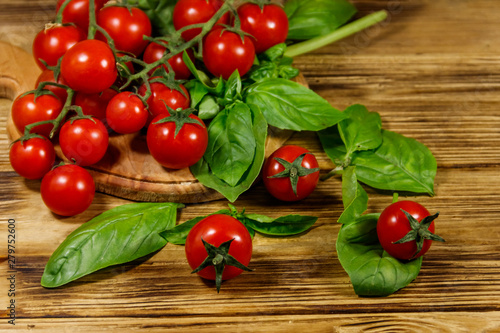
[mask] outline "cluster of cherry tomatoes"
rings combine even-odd
[[[205,123],[192,112],[189,93],[182,83],[192,75],[182,56],[184,51],[195,62],[194,48],[202,44],[202,51],[196,57],[215,78],[227,79],[236,69],[242,77],[251,69],[256,54],[285,41],[288,33],[288,20],[283,8],[273,4],[244,3],[237,7],[236,14],[221,0],[179,0],[173,11],[173,24],[179,35],[172,44],[167,38],[153,38],[151,20],[140,8],[116,4],[106,4],[108,0],[58,0],[56,22],[49,24],[37,34],[33,42],[33,55],[42,72],[37,80],[36,89],[18,96],[12,104],[12,121],[23,137],[12,145],[10,153],[11,164],[16,172],[28,179],[42,179],[41,194],[46,205],[55,213],[65,216],[77,215],[87,209],[93,200],[95,185],[88,171],[83,168],[99,162],[106,154],[109,143],[109,133],[128,134],[147,130],[147,144],[152,156],[166,168],[179,169],[193,165],[202,157],[207,147],[208,135]],[[66,159],[73,163],[54,167],[56,156],[53,143],[56,138]],[[204,27],[212,21],[209,31]]]

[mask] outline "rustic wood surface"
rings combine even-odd
[[[238,208],[275,217],[291,213],[316,215],[320,218],[312,230],[301,236],[281,239],[256,236],[251,267],[256,270],[224,283],[219,295],[212,284],[190,274],[182,246],[168,245],[156,254],[125,265],[105,269],[64,287],[52,290],[42,288],[39,282],[45,263],[62,240],[77,227],[100,212],[130,201],[98,193],[91,208],[83,214],[69,218],[56,217],[45,208],[39,194],[40,181],[26,181],[13,172],[8,161],[8,142],[5,124],[13,96],[3,90],[8,99],[0,100],[0,242],[4,242],[0,254],[0,330],[89,332],[107,330],[122,331],[144,329],[151,331],[250,332],[395,332],[500,332],[500,174],[500,33],[498,29],[500,10],[496,1],[480,0],[367,0],[355,2],[362,15],[383,8],[390,13],[385,23],[308,55],[297,57],[294,62],[307,79],[310,87],[340,109],[358,102],[380,113],[386,128],[420,140],[432,150],[438,162],[435,197],[410,197],[440,214],[435,230],[448,242],[434,245],[424,259],[420,275],[409,286],[386,298],[357,298],[335,254],[335,241],[340,226],[335,222],[342,210],[340,179],[322,182],[310,197],[298,204],[285,204],[272,199],[260,183],[235,202]],[[0,0],[0,40],[19,46],[29,52],[33,36],[52,16],[55,0]],[[288,142],[305,146],[317,155],[323,174],[332,167],[313,133],[300,133],[293,136]],[[228,201],[219,200],[208,203],[187,205],[179,214],[179,222],[226,207]],[[7,263],[7,219],[16,219],[16,273],[9,273]],[[8,325],[5,308],[9,305],[7,276],[16,276],[16,327]],[[379,211],[391,201],[390,197],[367,188],[370,197],[369,211]],[[0,54],[0,62],[9,55]]]

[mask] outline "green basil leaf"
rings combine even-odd
[[[280,43],[268,49],[262,53],[258,55],[258,58],[261,62],[262,60],[267,61],[278,61],[283,57],[286,50],[286,43]]]
[[[200,103],[198,107],[198,115],[200,119],[207,120],[212,119],[218,114],[220,110],[220,106],[217,102],[216,98],[215,98],[211,95],[206,95]]]
[[[394,258],[385,252],[378,242],[361,243],[357,241],[353,242],[348,241],[349,238],[353,240],[352,231],[355,226],[359,227],[358,223],[354,223],[347,225],[343,225],[338,236],[336,246],[338,258],[341,264],[350,277],[355,293],[361,296],[387,296],[406,286],[418,276],[422,261],[422,257],[416,259],[408,262],[404,262]],[[375,216],[370,219],[366,219],[363,227],[357,229],[358,234],[354,238],[360,240],[362,230],[373,235],[373,226],[376,221]]]
[[[145,12],[148,16],[152,24],[153,32],[153,36],[165,36],[174,33],[175,29],[173,25],[173,9],[178,0],[128,0],[128,4],[131,5],[136,6]]]
[[[215,78],[213,82],[208,75],[202,71],[197,69],[195,65],[192,61],[185,50],[182,57],[184,62],[194,76],[196,80],[200,83],[204,85],[207,91],[217,96],[222,96],[225,90],[225,81],[221,79],[216,79]]]
[[[342,198],[344,209],[338,220],[339,223],[346,224],[353,221],[368,209],[368,196],[366,192],[357,180],[355,172],[355,167],[349,167],[344,170],[342,177]]]
[[[248,75],[251,80],[256,81],[273,78],[283,78],[289,80],[299,75],[300,71],[292,66],[293,58],[289,57],[284,57],[284,53],[286,49],[286,43],[282,43],[274,46],[262,53],[258,55],[259,63],[253,66]]]
[[[214,175],[231,186],[235,186],[252,163],[254,158],[256,143],[256,139],[253,132],[252,123],[252,113],[248,106],[243,103],[238,102],[221,111],[212,121],[209,126],[208,131],[209,136],[208,145],[204,157]]]
[[[190,96],[191,102],[190,107],[193,108],[198,108],[198,106],[209,92],[208,88],[198,80],[194,79],[189,81],[184,85],[185,87],[188,91]]]
[[[346,149],[338,130],[338,126],[333,126],[326,129],[317,132],[317,134],[323,149],[329,158],[337,165],[342,165],[346,157]]]
[[[250,188],[260,173],[265,157],[265,143],[267,136],[267,122],[259,108],[251,108],[252,116],[252,125],[253,135],[256,140],[256,147],[254,157],[252,163],[235,186],[231,186],[223,180],[219,178],[211,171],[210,167],[204,157],[194,165],[190,167],[190,169],[194,176],[205,186],[216,190],[227,198],[230,202],[234,202],[241,194]]]
[[[323,35],[333,31],[349,21],[357,11],[356,7],[347,0],[287,0],[284,8],[289,20],[289,30],[287,39],[292,40],[300,40],[309,39]]]
[[[342,229],[344,240],[350,243],[364,243],[369,244],[374,243],[378,243],[378,237],[376,228],[378,219],[381,214],[366,214],[352,220],[348,223],[343,225]]]
[[[276,219],[269,221],[269,218],[255,215],[246,215],[246,219],[243,223],[247,226],[262,234],[276,236],[286,236],[295,235],[306,231],[316,222],[318,218],[313,216],[289,215],[280,217]]]
[[[73,231],[60,245],[51,256],[45,268],[41,281],[41,285],[48,288],[54,288],[106,267],[131,261],[157,251],[167,244],[166,240],[159,235],[160,232],[175,226],[177,209],[183,205],[172,203],[134,203],[112,209],[94,218]]]
[[[334,125],[346,118],[345,114],[334,108],[327,101],[311,90],[295,82],[279,78],[259,81],[247,88],[245,99],[246,103],[252,108],[258,107],[263,113],[268,123],[276,128],[300,131],[304,130],[317,131]]]
[[[416,140],[387,130],[382,130],[383,140],[382,144],[375,150],[357,152],[353,155],[352,164],[356,166],[356,173],[358,180],[370,186],[378,189],[394,191],[405,191],[417,193],[423,193],[434,194],[434,180],[437,169],[437,164],[435,159],[430,150],[424,145]]]
[[[241,99],[242,82],[239,73],[236,69],[226,82],[225,89],[224,98],[219,101],[221,105],[227,105]]]
[[[350,117],[349,118],[342,120],[338,125],[339,132],[342,139],[345,144],[347,152],[349,156],[355,151],[375,149],[382,144],[382,135],[381,131],[382,125],[381,119],[379,114],[375,112],[369,112],[365,106],[357,104],[349,107],[343,112]]]

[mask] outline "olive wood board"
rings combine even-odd
[[[137,133],[124,135],[114,133],[110,134],[108,151],[101,161],[86,168],[92,175],[96,184],[97,191],[123,198],[138,201],[161,202],[177,202],[188,203],[205,202],[224,198],[220,193],[201,184],[193,175],[188,168],[174,170],[165,168],[155,161],[148,150],[145,133],[142,131]],[[41,72],[31,55],[22,49],[0,41],[0,54],[5,55],[0,62],[0,95],[12,99],[27,91],[34,89],[37,77]],[[269,127],[266,145],[266,158],[292,135],[292,131]],[[10,112],[7,121],[7,130],[11,140],[17,140],[21,135],[13,123]],[[56,143],[56,154],[62,160],[67,161]],[[307,87],[307,82],[303,76],[299,75],[296,81]]]

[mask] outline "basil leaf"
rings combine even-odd
[[[347,155],[350,156],[355,151],[375,149],[382,144],[382,135],[381,131],[382,125],[381,119],[379,114],[375,112],[369,112],[364,105],[352,105],[343,112],[350,117],[349,118],[342,120],[338,125],[340,135],[346,147]]]
[[[266,118],[267,122],[271,125],[281,129],[288,129],[298,131],[306,130],[317,131],[334,125],[346,118],[345,114],[334,108],[327,101],[311,90],[295,82],[279,78],[274,78],[260,81],[248,87],[246,92],[245,101],[252,108],[258,107],[263,113]]]
[[[337,165],[342,165],[346,157],[346,149],[338,130],[338,126],[333,126],[317,132],[317,134],[323,149],[329,158]]]
[[[267,123],[262,113],[259,108],[251,108],[252,116],[252,127],[253,135],[256,140],[256,147],[253,160],[250,166],[243,175],[236,185],[232,186],[216,176],[211,170],[209,165],[204,157],[194,165],[190,167],[190,169],[194,176],[205,186],[216,190],[227,198],[230,202],[234,202],[242,193],[248,190],[260,173],[265,157],[265,143],[267,136]]]
[[[220,109],[220,105],[219,105],[214,97],[210,95],[206,95],[202,100],[199,105],[198,115],[200,119],[207,120],[212,119],[219,113]]]
[[[191,59],[188,55],[186,51],[184,51],[182,57],[183,60],[186,65],[194,76],[197,81],[203,85],[204,85],[207,91],[217,96],[221,96],[225,89],[225,81],[221,79],[216,79],[215,78],[213,82],[208,75],[202,71],[197,69],[195,65]]]
[[[209,92],[208,88],[198,80],[194,79],[189,81],[184,85],[189,92],[190,97],[191,101],[190,107],[193,108],[197,108],[203,99]]]
[[[356,173],[358,180],[372,187],[385,190],[398,191],[409,191],[409,192],[434,194],[433,184],[437,169],[437,164],[435,158],[427,147],[416,140],[387,130],[382,130],[383,142],[376,150],[356,152],[353,156],[352,165],[356,165]]]
[[[368,204],[368,196],[366,192],[358,182],[355,172],[355,167],[349,167],[344,170],[342,177],[342,198],[344,209],[338,220],[339,223],[346,224],[354,220],[367,210]]]
[[[223,98],[219,99],[219,104],[224,106],[235,102],[236,100],[240,100],[241,98],[242,82],[238,70],[235,70],[229,78],[225,86],[225,90]]]
[[[323,35],[333,31],[349,21],[357,11],[355,6],[346,0],[287,0],[284,8],[289,20],[289,30],[287,39],[292,40],[300,40],[309,39]]]
[[[318,218],[313,216],[289,215],[280,217],[276,219],[269,221],[269,217],[253,215],[248,214],[244,223],[246,226],[251,228],[258,232],[266,235],[279,236],[287,236],[299,234],[307,230],[316,222]]]
[[[259,55],[258,54],[259,64],[253,67],[248,74],[249,78],[254,81],[258,81],[263,79],[276,78],[283,78],[289,80],[299,75],[299,70],[291,66],[293,59],[289,57],[284,57],[284,53],[286,49],[286,43],[282,43],[274,46]]]
[[[350,277],[355,293],[361,296],[387,296],[406,286],[418,276],[422,261],[422,257],[416,259],[408,262],[404,262],[394,258],[385,252],[378,242],[363,243],[355,242],[349,242],[347,237],[353,238],[347,231],[358,225],[355,223],[341,227],[336,244],[337,253],[339,260],[343,267]],[[376,223],[375,216],[374,218],[365,220],[365,223]],[[369,226],[365,228],[366,234],[374,231]],[[362,236],[361,232],[363,228],[359,228],[358,238]]]
[[[60,245],[52,255],[46,265],[41,281],[41,285],[48,288],[58,287],[93,272],[106,267],[131,261],[157,251],[167,244],[166,240],[160,236],[159,232],[175,226],[177,209],[183,205],[172,203],[135,203],[111,209],[82,225],[70,234]]]
[[[357,218],[342,226],[342,230],[344,238],[344,240],[350,243],[365,243],[369,244],[374,243],[378,243],[377,226],[377,222],[380,214],[366,214]]]
[[[136,6],[145,12],[150,19],[152,24],[153,32],[153,36],[165,36],[174,33],[175,29],[173,25],[173,9],[178,0],[128,0],[128,5]]]
[[[231,186],[235,186],[252,163],[254,158],[256,143],[256,139],[253,132],[251,111],[248,106],[243,103],[238,102],[221,111],[212,121],[209,126],[208,131],[209,136],[208,145],[204,157],[214,175]]]

